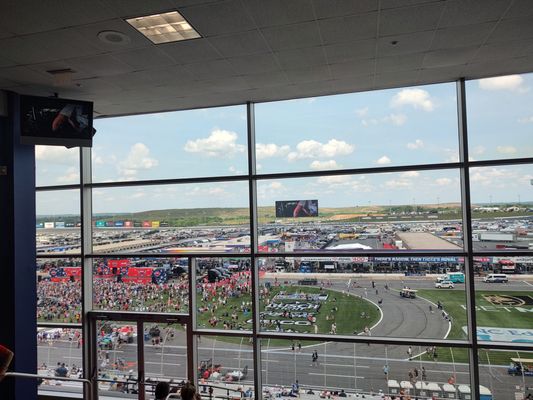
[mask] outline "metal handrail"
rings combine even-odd
[[[15,372],[7,372],[2,376],[7,377],[21,378],[32,379],[49,379],[51,378],[55,380],[63,381],[80,382],[86,386],[87,394],[87,398],[92,399],[91,386],[91,381],[87,379],[80,378],[60,377],[52,377],[44,376],[36,374],[25,373]]]

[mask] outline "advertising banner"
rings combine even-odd
[[[114,222],[112,221],[106,221],[105,224],[106,227],[114,227]]]
[[[44,223],[42,222],[38,223],[36,223],[36,228],[44,228]]]
[[[65,222],[56,222],[55,225],[56,228],[65,228]]]
[[[160,221],[152,221],[151,227],[154,228],[159,228],[160,226]]]
[[[55,224],[54,226],[54,222],[44,222],[44,228],[49,229],[54,228]]]
[[[133,222],[131,221],[124,221],[124,227],[133,227]]]
[[[477,327],[477,336],[478,340],[489,341],[497,341],[527,343],[533,343],[533,329],[522,329],[508,328],[486,327]],[[463,325],[463,330],[466,334],[467,331],[467,327]]]
[[[106,222],[102,220],[97,220],[95,224],[96,227],[104,227],[106,226]]]
[[[119,268],[126,267],[130,265],[130,263],[129,259],[110,259],[112,260],[108,260],[108,267],[111,268]]]
[[[116,226],[114,227],[124,227],[124,221],[115,221],[114,225]]]
[[[275,205],[277,218],[288,218],[311,217],[318,217],[318,200],[293,200],[291,201],[276,201]]]
[[[147,228],[151,228],[152,226],[152,222],[150,221],[143,221],[142,223],[142,227]]]

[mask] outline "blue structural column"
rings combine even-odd
[[[36,309],[35,208],[35,169],[34,146],[21,145],[19,139],[19,116],[18,97],[11,93],[0,98],[0,103],[7,101],[7,107],[0,107],[0,131],[0,289],[0,342],[12,350],[15,355],[9,371],[35,373],[37,364],[36,323]],[[34,380],[6,378],[0,384],[0,399],[10,399],[32,400],[37,399],[37,384]]]

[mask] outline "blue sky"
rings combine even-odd
[[[455,83],[256,104],[256,132],[258,173],[453,162],[458,160],[458,148]],[[93,180],[103,182],[110,181],[233,175],[247,172],[246,140],[246,110],[244,106],[217,108],[95,120],[96,133],[93,149]],[[259,205],[272,205],[276,199],[318,198],[322,207],[362,205],[429,203],[459,201],[459,173],[454,170],[264,181],[258,183]],[[468,125],[470,134],[470,156],[475,160],[498,158],[531,157],[533,153],[533,75],[515,75],[467,82]],[[94,212],[133,211],[168,208],[247,206],[247,187],[245,183],[214,184],[94,190]],[[532,200],[533,166],[489,167],[472,172],[472,200],[476,202]],[[79,179],[77,149],[37,146],[37,185],[76,183]],[[56,192],[38,197],[38,213],[75,212],[78,202],[69,195],[57,197]]]

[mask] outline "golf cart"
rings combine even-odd
[[[511,358],[511,364],[508,370],[508,375],[522,376],[520,375],[529,376],[533,376],[533,359]]]
[[[416,296],[417,290],[410,289],[406,288],[405,288],[400,291],[400,296],[405,298],[409,298],[413,299],[417,297]]]

